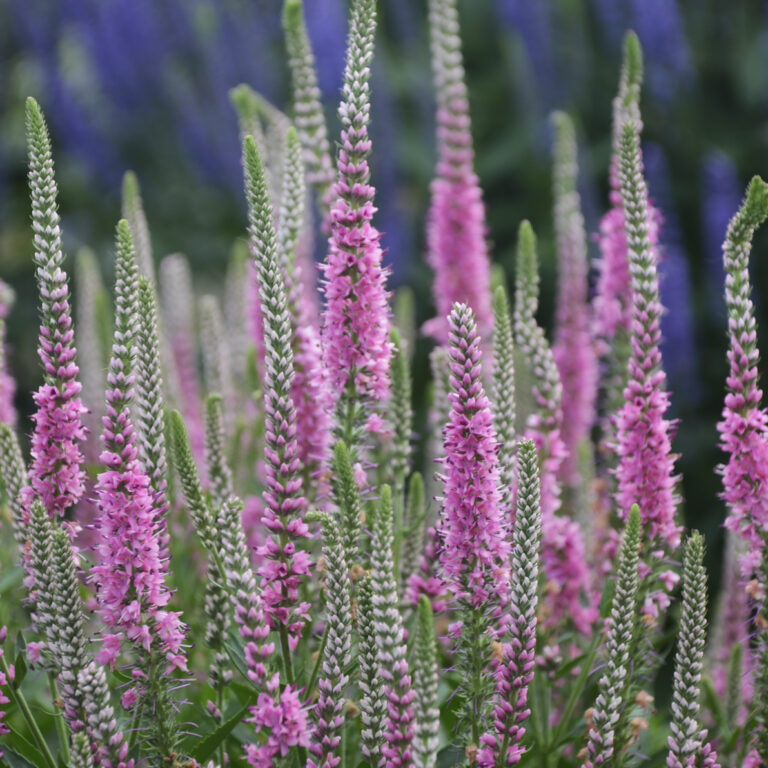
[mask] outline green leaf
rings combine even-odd
[[[10,591],[22,584],[24,570],[21,567],[18,566],[5,569],[0,578],[0,594]]]
[[[224,642],[224,646],[233,664],[245,679],[249,681],[248,674],[243,647],[238,636],[232,634]]]
[[[35,764],[31,763],[11,748],[4,744],[3,745],[3,758],[0,762],[0,766],[11,768],[35,768]]]
[[[18,689],[26,676],[28,670],[25,653],[26,649],[22,650],[19,650],[16,656],[14,664],[15,668],[15,675],[13,683],[14,688]]]
[[[190,757],[198,762],[203,763],[212,757],[218,747],[229,735],[234,729],[243,719],[247,712],[249,707],[255,705],[257,700],[257,693],[253,692],[249,700],[231,717],[223,723],[211,733],[199,740],[192,740],[188,752]],[[195,745],[194,749],[190,748],[193,743]]]
[[[46,760],[42,753],[17,730],[11,723],[7,723],[11,732],[13,748],[8,748],[5,743],[2,748],[7,757],[12,754],[23,760],[29,762],[19,763],[19,765],[23,765],[42,766],[46,765]]]

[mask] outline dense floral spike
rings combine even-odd
[[[438,161],[435,178],[431,186],[431,202],[427,222],[427,260],[434,273],[433,293],[438,316],[424,328],[440,342],[447,342],[449,334],[447,319],[455,302],[467,303],[475,313],[482,338],[489,341],[493,327],[490,280],[490,263],[486,240],[486,216],[479,181],[473,169],[473,152],[467,89],[464,80],[459,24],[456,0],[429,0],[429,18],[433,75],[437,99],[437,125]]]
[[[616,475],[618,487],[616,499],[620,515],[625,516],[632,503],[639,505],[650,543],[678,547],[680,540],[680,528],[676,520],[676,509],[679,499],[675,489],[674,456],[671,451],[671,422],[663,417],[669,405],[669,395],[664,388],[665,380],[660,351],[660,321],[662,310],[660,302],[657,266],[658,255],[651,241],[646,183],[643,177],[640,138],[641,125],[638,107],[638,89],[636,85],[628,89],[620,140],[619,173],[631,276],[632,306],[631,350],[623,405],[616,419],[618,464]],[[627,46],[637,45],[636,58],[640,56],[639,45],[630,35]]]
[[[324,543],[323,550],[325,573],[325,607],[327,626],[327,639],[323,653],[322,671],[318,684],[318,697],[314,710],[318,728],[313,736],[311,750],[316,757],[314,764],[320,768],[335,768],[342,760],[339,748],[344,721],[345,695],[349,679],[346,669],[351,659],[351,627],[350,620],[352,615],[349,572],[342,531],[335,520],[325,514],[322,518]]]
[[[481,366],[482,351],[474,314],[466,305],[456,304],[450,314],[450,395],[451,410],[448,423],[444,430],[445,469],[444,474],[444,494],[441,527],[442,545],[440,560],[445,577],[456,597],[465,599],[478,608],[495,602],[505,592],[508,580],[507,561],[509,552],[505,525],[499,505],[499,484],[496,439],[490,405],[483,388]]]
[[[128,223],[134,244],[139,272],[147,279],[154,290],[156,283],[152,246],[149,228],[144,209],[137,177],[133,172],[129,171],[123,176],[122,195],[122,216]]]
[[[220,509],[223,504],[234,492],[232,474],[226,458],[225,445],[224,422],[222,410],[222,397],[217,394],[210,394],[205,401],[206,421],[205,433],[206,439],[206,462],[211,489],[211,501],[214,509]]]
[[[495,291],[493,300],[494,320],[493,364],[493,388],[494,424],[497,436],[499,469],[500,499],[502,512],[514,516],[514,505],[513,501],[516,484],[515,453],[515,421],[516,417],[514,363],[514,341],[507,295],[503,286],[498,286]]]
[[[356,588],[358,608],[357,613],[357,625],[359,638],[358,655],[360,669],[358,683],[360,689],[361,731],[361,748],[363,755],[374,768],[379,768],[384,765],[382,746],[384,742],[384,721],[387,705],[381,683],[373,602],[373,588],[370,576],[366,576]]]
[[[290,314],[294,355],[294,376],[292,396],[296,412],[299,455],[304,472],[305,485],[309,495],[322,496],[327,492],[326,470],[332,431],[333,396],[330,390],[327,372],[323,366],[318,324],[319,320],[313,294],[303,272],[315,266],[309,259],[300,259],[297,250],[304,221],[305,182],[298,137],[294,129],[290,128],[287,133],[285,153],[286,159],[277,239],[279,255],[286,283],[287,297]]]
[[[231,368],[231,360],[227,337],[220,305],[218,299],[212,295],[203,295],[199,301],[200,345],[202,350],[204,382],[206,394],[219,393],[227,404],[233,405],[233,386]]]
[[[77,380],[76,352],[69,301],[68,277],[63,268],[63,257],[57,207],[57,193],[49,135],[43,116],[36,101],[29,97],[26,107],[26,120],[29,154],[29,183],[32,202],[32,221],[34,236],[34,257],[40,302],[40,329],[38,353],[44,369],[44,382],[33,396],[37,411],[32,417],[35,425],[31,441],[31,463],[29,469],[29,488],[25,495],[26,507],[35,496],[42,500],[49,514],[61,516],[84,495],[84,474],[81,444],[87,436],[81,420],[86,412],[80,398],[81,385]]]
[[[230,350],[233,380],[236,398],[231,407],[239,420],[245,407],[244,400],[247,393],[247,372],[250,343],[247,320],[248,266],[250,261],[247,246],[243,241],[237,241],[233,247],[226,274],[224,292],[224,310],[227,336]]]
[[[215,517],[211,511],[205,497],[198,471],[192,452],[190,441],[182,416],[178,411],[172,411],[169,418],[171,439],[173,450],[174,463],[195,531],[206,550],[211,551],[215,549],[216,534]]]
[[[87,664],[88,654],[82,601],[70,537],[63,529],[59,528],[52,533],[52,562],[47,566],[53,570],[53,617],[57,627],[57,639],[55,651],[56,665],[59,671],[60,690],[64,705],[64,714],[72,730],[77,731],[84,726],[82,709],[83,703],[82,694],[78,687],[78,674]]]
[[[97,461],[99,451],[98,438],[103,410],[102,400],[106,382],[105,377],[106,360],[103,353],[98,305],[106,297],[96,257],[91,250],[83,248],[76,253],[75,283],[77,342],[80,373],[82,381],[82,396],[90,411],[85,422],[89,430],[88,457],[91,462]]]
[[[381,486],[381,502],[372,523],[371,557],[372,575],[372,598],[373,616],[380,672],[387,704],[383,727],[384,742],[380,748],[387,768],[397,768],[412,765],[413,720],[414,716],[413,705],[414,694],[407,660],[402,618],[400,614],[393,559],[393,535],[392,498],[389,486]]]
[[[91,660],[78,674],[78,687],[82,695],[88,735],[94,744],[98,763],[106,768],[134,768],[134,759],[127,759],[129,744],[119,730],[110,699],[104,667]]]
[[[31,616],[33,625],[40,635],[46,639],[43,643],[33,646],[32,661],[36,661],[43,657],[46,663],[55,668],[55,655],[58,638],[58,625],[55,614],[55,595],[54,574],[51,568],[53,553],[53,526],[42,503],[36,499],[32,503],[26,528],[27,539],[25,549],[25,566],[27,573],[25,581],[31,605]]]
[[[154,509],[160,525],[165,526],[160,522],[168,508],[167,489],[167,457],[165,433],[163,387],[156,304],[154,292],[147,278],[141,275],[138,282],[138,320],[136,332],[136,408],[139,427],[139,448],[142,466],[149,477],[154,497]]]
[[[683,556],[683,578],[682,609],[675,662],[675,668],[673,685],[671,734],[669,741],[668,768],[685,768],[693,764],[701,764],[701,755],[706,731],[702,730],[699,719],[700,707],[700,692],[706,631],[707,599],[706,573],[703,565],[704,545],[701,535],[695,530],[685,544]]]
[[[275,644],[269,639],[270,631],[255,575],[250,567],[248,548],[241,518],[243,506],[239,500],[230,497],[220,510],[216,522],[216,548],[221,554],[221,571],[226,587],[233,597],[235,622],[245,645],[245,659],[248,677],[260,691],[256,706],[250,707],[250,722],[254,724],[257,731],[268,731],[265,738],[257,744],[246,745],[246,755],[250,765],[260,768],[273,764],[278,755],[284,757],[292,747],[309,747],[311,730],[307,720],[307,710],[301,706],[298,691],[290,684],[281,691],[279,674],[269,670],[270,657],[274,654]],[[189,485],[200,485],[195,473]],[[192,461],[189,448],[185,441],[187,460]]]
[[[8,350],[6,340],[6,321],[15,299],[14,290],[0,279],[0,422],[16,427],[17,414],[14,404],[16,385],[8,364]]]
[[[528,417],[525,435],[537,444],[541,473],[541,502],[543,519],[542,566],[547,582],[547,627],[553,627],[565,619],[570,619],[581,633],[588,634],[597,615],[594,608],[582,602],[590,584],[586,558],[586,548],[582,531],[575,521],[555,514],[560,506],[560,488],[558,472],[565,450],[561,437],[562,413],[562,386],[556,364],[543,330],[536,321],[539,283],[535,236],[529,222],[523,221],[519,231],[514,318],[515,344],[522,354],[532,377],[532,392],[536,411]]]
[[[173,404],[181,409],[189,431],[194,456],[199,463],[203,461],[204,451],[204,437],[202,417],[202,404],[200,393],[193,315],[194,303],[191,272],[187,259],[180,254],[173,254],[163,258],[160,264],[160,282],[162,301],[163,325],[170,354],[169,363],[179,387],[172,392],[179,394],[179,402]]]
[[[619,159],[621,133],[628,94],[639,89],[642,77],[642,62],[636,40],[631,33],[627,38],[620,78],[618,94],[613,102],[613,130],[612,153],[609,174],[611,208],[600,222],[599,242],[601,257],[598,263],[598,278],[593,305],[594,332],[600,356],[607,356],[617,334],[629,335],[631,328],[631,305],[630,276],[620,185]],[[655,227],[648,233],[654,238],[658,235]]]
[[[419,599],[418,608],[418,621],[413,656],[413,680],[415,721],[413,747],[413,768],[434,768],[436,762],[439,739],[440,715],[438,700],[439,675],[433,613],[432,605],[427,597],[422,595]]]
[[[595,768],[613,759],[615,729],[621,711],[626,704],[623,697],[630,672],[630,648],[635,627],[638,589],[639,584],[638,569],[641,538],[641,519],[639,509],[635,504],[629,514],[619,552],[616,570],[616,587],[606,628],[606,663],[598,683],[598,696],[595,703],[584,763],[585,768]]]
[[[750,183],[744,202],[730,223],[723,247],[724,266],[726,271],[725,296],[729,319],[729,371],[723,417],[718,426],[721,439],[720,446],[728,455],[728,463],[718,468],[723,480],[724,492],[722,496],[728,506],[727,528],[739,533],[748,544],[750,554],[743,564],[746,576],[758,568],[768,532],[768,412],[762,405],[762,391],[758,384],[758,361],[757,334],[748,263],[754,231],[768,217],[768,185],[756,176]]]
[[[119,654],[124,636],[138,652],[160,652],[171,668],[186,669],[186,661],[182,652],[184,629],[178,614],[164,609],[172,596],[165,583],[167,563],[162,556],[154,498],[149,475],[141,469],[129,407],[133,397],[133,368],[139,305],[138,274],[129,227],[124,220],[118,224],[116,254],[115,311],[115,329],[112,355],[108,373],[107,408],[102,439],[104,448],[100,459],[107,469],[98,476],[95,491],[99,515],[98,524],[97,564],[92,570],[100,616],[111,631],[105,638],[98,658],[100,663],[113,665]]]
[[[296,412],[292,398],[294,371],[290,324],[284,282],[279,264],[271,209],[262,165],[253,138],[245,137],[243,153],[246,194],[249,210],[249,229],[251,248],[255,262],[264,323],[265,357],[264,381],[267,489],[264,494],[265,508],[263,522],[272,535],[260,550],[265,559],[260,571],[263,581],[262,601],[272,626],[287,634],[293,650],[303,629],[308,604],[298,602],[298,588],[302,578],[308,574],[310,562],[308,553],[296,547],[311,534],[303,518],[307,500],[303,497],[296,427]]]
[[[343,441],[338,441],[334,447],[332,462],[331,484],[333,499],[340,513],[344,550],[348,559],[348,566],[350,571],[359,562],[360,542],[363,512],[361,496],[355,478],[355,473],[349,449]]]
[[[331,232],[327,262],[324,266],[324,287],[326,302],[323,324],[323,354],[334,391],[344,393],[347,400],[345,407],[352,408],[357,400],[379,402],[387,400],[389,392],[389,364],[391,352],[388,298],[385,283],[387,273],[382,267],[381,235],[371,222],[375,211],[368,159],[372,145],[368,135],[370,89],[369,84],[376,20],[374,0],[355,0],[352,8],[342,102],[338,111],[342,125],[341,145],[337,161],[338,179],[335,186],[336,199],[331,212]]]
[[[330,148],[315,67],[315,62],[304,19],[302,0],[286,0],[284,4],[283,22],[292,86],[294,119],[303,150],[308,181],[316,189],[325,231],[330,232],[329,214],[332,203],[335,175],[331,159]]]
[[[412,386],[408,359],[399,330],[393,328],[390,335],[393,349],[390,374],[392,388],[387,417],[392,429],[392,445],[390,459],[390,473],[394,480],[393,489],[396,498],[401,500],[405,489],[405,481],[410,471],[411,461],[413,429]]]
[[[277,229],[276,233],[278,257],[288,283],[296,263],[297,249],[305,223],[306,183],[304,167],[302,163],[301,146],[297,130],[291,125],[286,132],[285,145],[282,149],[284,158],[282,193],[279,203],[279,213],[277,217]],[[292,298],[289,291],[289,305]]]
[[[20,494],[27,481],[27,474],[16,433],[8,424],[0,423],[0,475],[6,499],[10,509],[15,540],[22,555],[27,537],[24,521],[24,511]]]
[[[536,447],[532,440],[523,440],[519,447],[519,484],[517,492],[517,509],[513,535],[511,561],[512,569],[511,596],[509,604],[509,640],[503,644],[500,658],[496,662],[496,688],[493,713],[493,733],[486,733],[481,740],[483,747],[478,757],[478,765],[484,768],[510,766],[519,763],[525,748],[520,742],[525,732],[524,723],[531,713],[528,707],[528,688],[534,675],[536,636],[536,609],[538,597],[538,572],[542,529],[539,479]]]
[[[595,416],[595,402],[598,374],[596,357],[591,338],[590,319],[588,300],[588,257],[585,227],[577,185],[578,172],[577,149],[574,127],[566,113],[558,112],[553,115],[555,130],[554,159],[554,212],[558,259],[558,291],[555,336],[552,352],[559,370],[563,389],[563,410],[569,414],[562,424],[562,438],[566,453],[560,468],[560,476],[566,484],[575,487],[580,484],[579,463],[580,448],[589,435]]]
[[[70,759],[70,764],[71,768],[94,768],[93,756],[89,740],[85,733],[77,733],[73,735]]]
[[[560,505],[560,485],[558,481],[558,471],[565,454],[565,447],[562,441],[561,432],[563,418],[562,407],[562,385],[558,369],[543,330],[535,320],[538,307],[540,282],[535,234],[529,222],[523,221],[519,227],[515,292],[514,323],[515,344],[522,354],[530,373],[535,412],[528,417],[526,435],[535,441],[540,454],[543,515],[553,513]]]

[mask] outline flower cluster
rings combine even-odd
[[[576,136],[569,117],[555,115],[554,205],[559,287],[552,346],[539,316],[539,272],[535,235],[527,220],[520,227],[514,300],[509,302],[501,269],[492,294],[482,197],[475,174],[456,0],[429,0],[440,154],[427,223],[437,314],[419,345],[412,295],[396,299],[392,329],[369,170],[369,84],[376,16],[374,0],[353,0],[335,179],[301,0],[286,0],[284,20],[294,91],[292,118],[244,84],[230,93],[240,114],[248,239],[236,246],[221,299],[211,286],[198,298],[183,256],[165,257],[156,286],[150,235],[135,176],[125,175],[111,308],[94,256],[80,253],[78,304],[87,398],[106,388],[100,450],[93,458],[95,523],[89,526],[80,443],[85,432],[58,221],[50,144],[39,107],[30,101],[27,116],[44,383],[37,394],[29,474],[13,424],[0,422],[0,513],[9,509],[22,565],[2,572],[4,599],[21,583],[27,598],[19,608],[0,601],[0,612],[16,639],[12,653],[0,628],[0,733],[8,764],[79,768],[286,766],[305,768],[431,768],[453,762],[488,768],[533,764],[594,768],[645,761],[674,768],[742,767],[768,764],[768,468],[768,416],[757,380],[757,330],[747,267],[753,232],[768,215],[768,183],[754,178],[724,242],[730,368],[720,436],[728,461],[722,468],[729,540],[721,626],[705,662],[707,595],[703,537],[692,531],[682,543],[660,337],[656,223],[643,178],[638,100],[642,66],[637,38],[628,34],[614,121],[611,203],[598,299],[589,303],[586,239],[577,185]],[[316,191],[330,248],[324,268],[322,332],[317,288],[308,265],[314,236],[306,182]],[[677,630],[668,728],[648,691],[672,635],[658,629]],[[421,379],[410,371],[414,347],[433,340],[430,414],[419,413]],[[3,345],[7,302],[0,282],[0,417],[11,420]],[[658,562],[682,560],[681,610],[664,617],[679,576]],[[490,398],[482,366],[491,354]],[[81,524],[94,543],[73,537]],[[597,447],[614,444],[618,462]],[[29,684],[28,665],[44,672]],[[597,383],[596,356],[607,364]]]

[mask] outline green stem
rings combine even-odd
[[[289,686],[293,687],[295,682],[293,666],[292,662],[287,630],[284,624],[281,624],[279,628],[279,635],[286,679]],[[297,768],[301,768],[307,763],[307,755],[306,748],[298,746],[296,749]]]
[[[325,649],[327,642],[329,630],[329,626],[326,622],[326,625],[314,667],[307,688],[307,695],[311,696],[317,681],[319,674]]]
[[[54,705],[57,712],[55,718],[56,727],[60,745],[61,755],[64,761],[68,764],[70,760],[70,756],[67,729],[64,720],[63,713],[56,703],[60,700],[60,696],[55,676],[52,672],[48,672],[49,687]]]
[[[34,739],[43,755],[49,768],[57,768],[56,762],[49,748],[25,698],[20,688],[16,688],[12,683],[11,674],[4,656],[0,656],[0,668],[4,674],[9,683],[7,687],[8,692],[14,703],[17,705],[33,735]]]
[[[223,720],[223,681],[220,677],[216,692],[216,696],[217,708],[222,715]],[[225,764],[224,743],[226,740],[225,738],[220,744],[218,749],[219,757],[219,765],[223,767]]]

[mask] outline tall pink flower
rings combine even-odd
[[[296,412],[298,451],[304,474],[305,488],[309,497],[325,496],[328,490],[327,480],[320,475],[326,471],[332,434],[331,422],[333,403],[327,372],[323,365],[319,331],[319,318],[314,275],[308,273],[314,266],[311,253],[312,240],[305,214],[306,189],[301,149],[296,129],[290,128],[287,132],[282,196],[277,237],[285,281],[291,324],[294,359],[294,380],[291,394]]]
[[[168,343],[171,363],[174,369],[174,378],[178,383],[179,406],[188,428],[190,440],[194,455],[199,465],[204,467],[204,440],[203,409],[200,387],[193,309],[195,305],[190,268],[187,259],[180,254],[171,254],[163,259],[160,265],[160,280],[162,297],[163,325]]]
[[[111,632],[105,635],[98,662],[114,664],[126,639],[140,653],[160,652],[170,668],[186,669],[186,660],[182,651],[184,629],[177,613],[165,610],[172,594],[166,584],[167,560],[161,556],[161,541],[150,478],[140,465],[134,429],[129,408],[133,395],[134,342],[138,317],[138,273],[129,228],[125,220],[118,224],[115,299],[116,309],[114,342],[107,378],[106,413],[102,438],[103,450],[99,459],[106,468],[97,478],[95,489],[99,517],[96,525],[99,539],[96,549],[97,565],[92,569],[99,614]],[[134,701],[140,692],[135,691],[123,701]]]
[[[555,335],[553,353],[563,387],[563,407],[568,416],[562,422],[562,439],[567,453],[560,467],[560,476],[567,485],[576,486],[580,483],[579,462],[581,445],[589,436],[595,417],[595,402],[598,374],[596,357],[590,331],[591,320],[588,301],[588,260],[586,236],[577,185],[577,150],[573,124],[565,113],[557,113],[554,117],[556,132],[554,163],[555,226],[557,239],[558,265],[558,292]]]
[[[294,650],[303,630],[309,605],[299,601],[299,585],[309,572],[310,560],[308,553],[299,547],[310,534],[304,516],[307,503],[302,491],[301,464],[298,453],[296,411],[292,398],[294,379],[294,360],[291,341],[291,329],[283,273],[278,261],[277,242],[263,167],[252,137],[247,137],[244,144],[245,191],[248,203],[250,245],[255,265],[264,322],[265,361],[264,370],[265,452],[266,483],[262,523],[269,533],[257,554],[264,558],[259,570],[262,580],[261,602],[271,627],[279,630],[283,639]]]
[[[68,278],[62,268],[63,259],[56,199],[57,189],[54,177],[50,141],[45,121],[37,103],[31,97],[27,102],[26,118],[29,147],[29,182],[31,191],[36,273],[40,298],[40,313],[41,321],[38,353],[44,369],[44,382],[33,396],[37,411],[32,417],[35,426],[31,441],[31,461],[29,469],[29,486],[23,490],[24,505],[28,509],[33,498],[40,497],[50,516],[63,515],[67,509],[77,503],[84,493],[84,475],[81,445],[87,436],[81,420],[87,411],[80,399],[81,384],[77,381],[78,371],[69,299]]]
[[[0,422],[16,427],[17,413],[13,402],[16,388],[15,381],[9,370],[8,362],[5,321],[11,309],[14,299],[14,292],[4,281],[0,280]]]
[[[626,108],[619,146],[619,169],[631,281],[632,317],[628,379],[624,392],[624,402],[616,418],[618,464],[616,474],[618,488],[616,496],[619,514],[624,520],[633,504],[638,504],[649,542],[676,548],[680,541],[680,528],[676,519],[676,509],[679,499],[675,489],[674,456],[671,451],[672,423],[664,417],[670,403],[660,352],[660,322],[662,307],[660,303],[657,267],[658,255],[650,238],[651,227],[646,183],[643,177],[640,138],[641,126],[636,91]]]
[[[381,235],[372,223],[374,212],[374,187],[369,184],[370,174],[368,162],[371,146],[368,134],[370,90],[369,82],[376,18],[373,0],[361,0],[353,5],[342,101],[338,112],[342,124],[341,143],[337,163],[336,201],[330,213],[331,233],[327,263],[323,266],[326,303],[322,331],[324,359],[334,392],[345,392],[363,400],[384,402],[389,394],[389,365],[391,352],[388,298],[385,283],[387,272],[382,266]]]
[[[560,495],[559,469],[567,453],[561,435],[563,416],[562,402],[563,392],[559,372],[544,332],[537,322],[539,279],[535,235],[528,221],[523,221],[519,233],[514,318],[515,342],[532,376],[532,393],[535,410],[528,417],[524,436],[534,442],[538,453],[541,477],[541,503],[543,523],[542,570],[547,581],[545,601],[541,609],[545,616],[545,626],[550,629],[569,619],[580,632],[588,634],[597,616],[594,606],[584,601],[590,590],[590,581],[583,533],[578,523],[557,513],[561,506]]]
[[[489,341],[493,325],[490,284],[490,263],[486,239],[486,215],[478,178],[473,169],[473,152],[468,98],[461,55],[461,44],[458,17],[455,0],[430,0],[430,25],[433,73],[437,94],[437,126],[438,160],[436,176],[431,185],[431,201],[427,222],[427,261],[434,273],[433,293],[438,316],[425,325],[425,331],[443,343],[447,341],[449,332],[447,318],[455,302],[463,302],[469,305],[476,315],[480,336]]]
[[[768,185],[756,176],[750,184],[744,202],[730,223],[723,247],[724,265],[726,273],[725,294],[728,316],[729,337],[727,390],[722,419],[718,426],[721,439],[720,447],[728,454],[728,462],[717,469],[723,477],[724,491],[722,495],[728,506],[727,527],[739,533],[747,543],[749,552],[742,566],[747,576],[758,567],[768,529],[768,411],[762,406],[762,391],[758,385],[758,366],[759,354],[748,267],[748,262],[754,230],[768,217]]]
[[[440,532],[442,539],[439,555],[443,573],[454,595],[466,599],[476,608],[500,594],[505,595],[507,586],[509,545],[500,505],[497,448],[490,404],[483,388],[481,373],[481,344],[473,312],[466,305],[456,304],[449,318],[450,333],[451,409],[448,423],[443,431],[445,456],[443,509]]]

